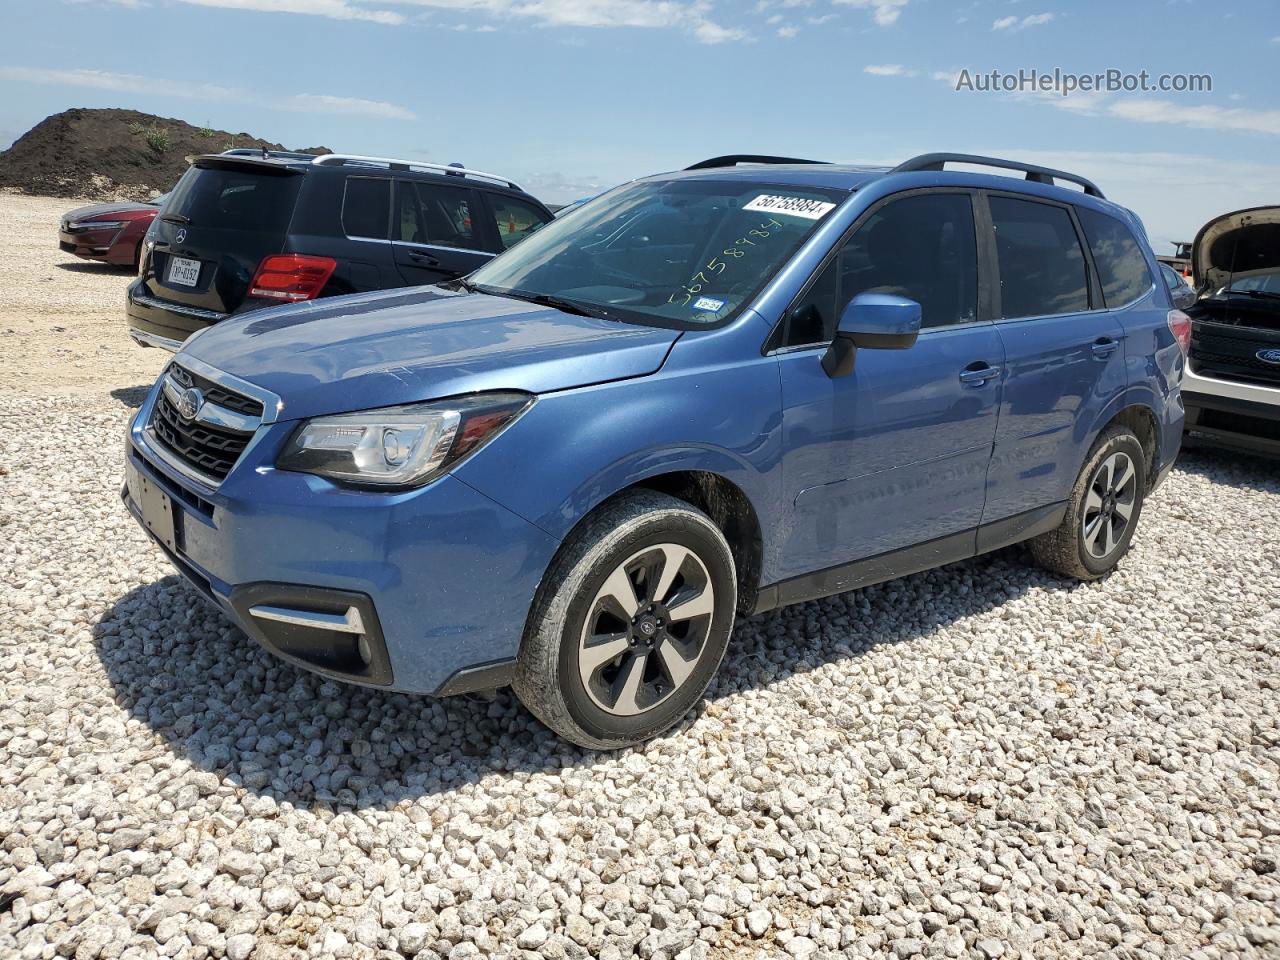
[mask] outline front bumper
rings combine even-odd
[[[405,692],[441,695],[502,686],[509,678],[535,591],[559,544],[550,536],[450,475],[416,491],[389,493],[348,490],[317,477],[274,469],[275,454],[296,425],[290,422],[265,424],[226,479],[215,488],[179,473],[156,454],[144,429],[155,401],[154,389],[130,428],[127,450],[128,471],[161,489],[174,515],[170,542],[148,531],[187,580],[266,649],[301,667],[339,680]],[[354,609],[363,628],[367,656],[356,657],[356,638],[340,629],[328,630],[255,615],[254,607],[342,617]],[[138,497],[126,489],[123,496],[131,513],[142,522]]]
[[[124,237],[128,226],[101,230],[75,231],[59,230],[59,248],[64,252],[72,254],[80,258],[100,262],[121,265],[131,265],[136,255],[136,243],[129,243]]]
[[[1219,379],[1200,374],[1189,368],[1184,378],[1182,392],[1187,411],[1186,430],[1193,435],[1217,445],[1250,452],[1280,457],[1280,389]]]

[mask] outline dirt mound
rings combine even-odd
[[[99,199],[147,199],[153,194],[169,190],[187,167],[186,156],[219,152],[234,147],[284,149],[281,145],[249,135],[193,126],[183,121],[125,109],[71,109],[44,119],[0,155],[0,187],[37,195]],[[325,147],[312,147],[304,151],[318,154],[331,152]]]

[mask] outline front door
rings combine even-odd
[[[407,285],[433,284],[467,275],[492,258],[493,254],[484,250],[476,217],[478,202],[474,191],[468,188],[442,185],[424,181],[397,180],[392,229],[392,241],[397,269]]]
[[[792,526],[780,548],[777,579],[786,580],[936,540],[939,562],[972,553],[983,508],[986,476],[995,434],[1004,355],[995,326],[979,312],[977,248],[972,196],[966,191],[928,190],[889,198],[864,216],[843,248],[829,261],[786,317],[779,336],[785,442],[784,493],[792,505]],[[923,329],[915,346],[905,350],[858,350],[852,375],[831,380],[819,363],[844,305],[860,292],[888,293],[911,298],[922,305]]]

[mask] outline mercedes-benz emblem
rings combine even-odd
[[[187,237],[187,230],[181,227],[175,234],[175,243],[180,244],[184,243]]]
[[[185,420],[193,420],[199,413],[204,403],[204,396],[198,388],[187,388],[177,397],[177,411]]]

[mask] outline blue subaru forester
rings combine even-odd
[[[1138,219],[1077,175],[989,158],[935,153],[886,169],[731,156],[623,185],[558,219],[462,281],[291,306],[226,321],[190,339],[156,384],[129,428],[125,503],[188,580],[275,655],[330,677],[392,690],[444,695],[511,685],[534,714],[573,743],[608,749],[651,738],[681,718],[702,695],[727,649],[735,616],[834,594],[1024,541],[1047,568],[1082,580],[1106,575],[1128,551],[1144,502],[1176,459],[1185,415],[1179,392],[1190,321],[1173,308]],[[946,170],[953,162],[1014,170],[1022,177]]]

